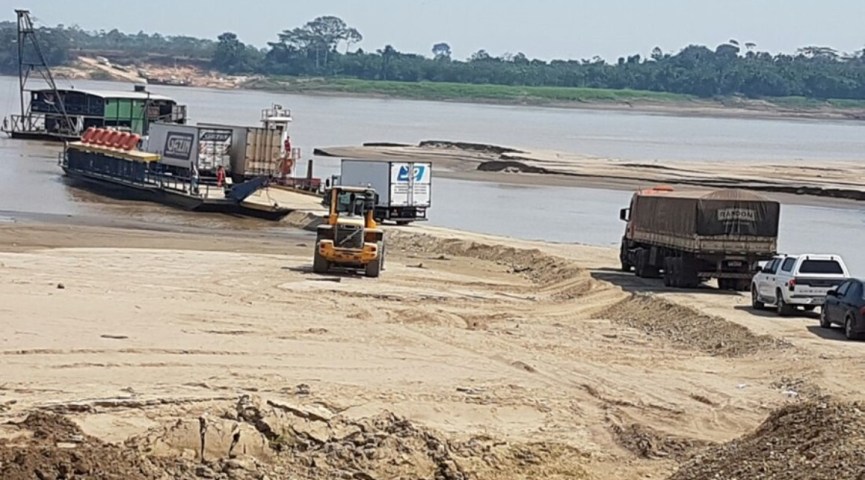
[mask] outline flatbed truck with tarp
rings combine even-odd
[[[670,187],[657,187],[635,192],[628,207],[620,211],[620,219],[628,223],[620,248],[621,269],[627,272],[634,271],[639,278],[663,278],[666,287],[696,288],[703,280],[717,279],[720,289],[745,291],[750,288],[751,279],[759,262],[769,260],[776,254],[780,209],[779,203],[752,192],[738,189],[677,191]]]

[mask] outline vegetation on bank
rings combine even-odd
[[[760,52],[755,44],[730,41],[713,48],[691,44],[675,54],[655,48],[648,59],[636,54],[610,63],[600,58],[550,61],[531,59],[522,53],[493,55],[482,49],[463,60],[453,58],[450,45],[443,42],[433,45],[429,55],[401,52],[389,45],[371,52],[353,48],[364,39],[361,33],[336,17],[319,17],[302,26],[282,31],[265,49],[244,44],[234,33],[226,32],[214,40],[143,33],[125,34],[116,30],[89,32],[75,26],[40,27],[39,32],[43,51],[50,65],[61,65],[81,54],[100,55],[118,62],[157,61],[197,64],[228,74],[256,74],[274,78],[270,81],[284,90],[309,90],[364,94],[380,94],[411,98],[543,102],[571,102],[684,101],[696,98],[731,98],[766,99],[779,106],[790,108],[859,108],[865,97],[865,50],[846,55],[824,47],[804,47],[794,55]],[[15,73],[17,66],[14,22],[0,22],[0,73]],[[303,78],[324,78],[318,84]]]
[[[274,90],[296,93],[340,94],[382,96],[422,100],[452,100],[534,104],[573,103],[684,102],[693,100],[694,96],[659,92],[586,88],[554,87],[538,87],[466,84],[439,82],[370,81],[346,78],[303,78],[276,76],[253,81],[246,85],[250,88]]]
[[[777,111],[816,112],[855,110],[865,110],[865,100],[823,100],[800,97],[776,97],[759,102],[741,97],[721,97],[705,99],[691,95],[647,91],[559,87],[538,87],[462,84],[438,82],[417,82],[371,81],[343,78],[304,78],[275,76],[258,79],[246,84],[246,88],[280,91],[289,93],[336,94],[363,96],[379,96],[417,100],[440,101],[453,101],[529,105],[554,105],[561,106],[588,105],[619,105],[642,106],[652,105],[676,107],[737,107],[749,109],[765,109]]]

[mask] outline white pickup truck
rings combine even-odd
[[[828,291],[844,282],[850,277],[847,267],[840,256],[825,254],[804,254],[800,255],[778,255],[764,265],[752,279],[751,290],[752,307],[759,310],[770,304],[775,306],[779,315],[784,316],[791,315],[799,306],[808,311],[823,305]]]

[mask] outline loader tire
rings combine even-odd
[[[379,277],[383,264],[382,246],[382,242],[377,242],[377,250],[379,254],[376,259],[369,263],[365,267],[365,275],[370,278],[375,278]]]
[[[324,274],[328,272],[330,266],[328,261],[320,254],[319,244],[318,241],[315,245],[313,264],[313,272],[317,274]]]

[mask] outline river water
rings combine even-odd
[[[192,121],[257,125],[261,110],[276,102],[292,110],[296,121],[291,131],[294,145],[302,148],[306,159],[315,146],[352,145],[376,141],[415,143],[431,138],[575,152],[611,158],[650,161],[687,159],[710,162],[737,162],[818,163],[825,160],[861,161],[865,155],[865,124],[849,121],[827,121],[695,118],[623,112],[483,105],[398,100],[289,95],[255,91],[222,91],[193,88],[151,86],[150,91],[171,96],[188,106]],[[440,179],[434,179],[431,224],[472,231],[565,243],[616,245],[624,229],[618,218],[618,210],[628,203],[630,192],[586,188],[513,186]],[[161,206],[109,199],[66,186],[57,167],[58,144],[1,139],[0,144],[0,219],[29,214],[51,214],[87,218],[119,219],[200,228],[251,229],[276,232],[280,227],[267,222],[216,215],[191,214]],[[863,208],[847,205],[833,208],[792,205],[782,206],[780,248],[787,252],[831,252],[843,255],[855,273],[865,275],[865,252],[858,246],[865,222]],[[14,113],[18,109],[17,78],[0,77],[0,114]],[[326,177],[338,171],[339,159],[316,158],[315,176]],[[75,88],[130,90],[132,85],[106,82],[75,81]]]

